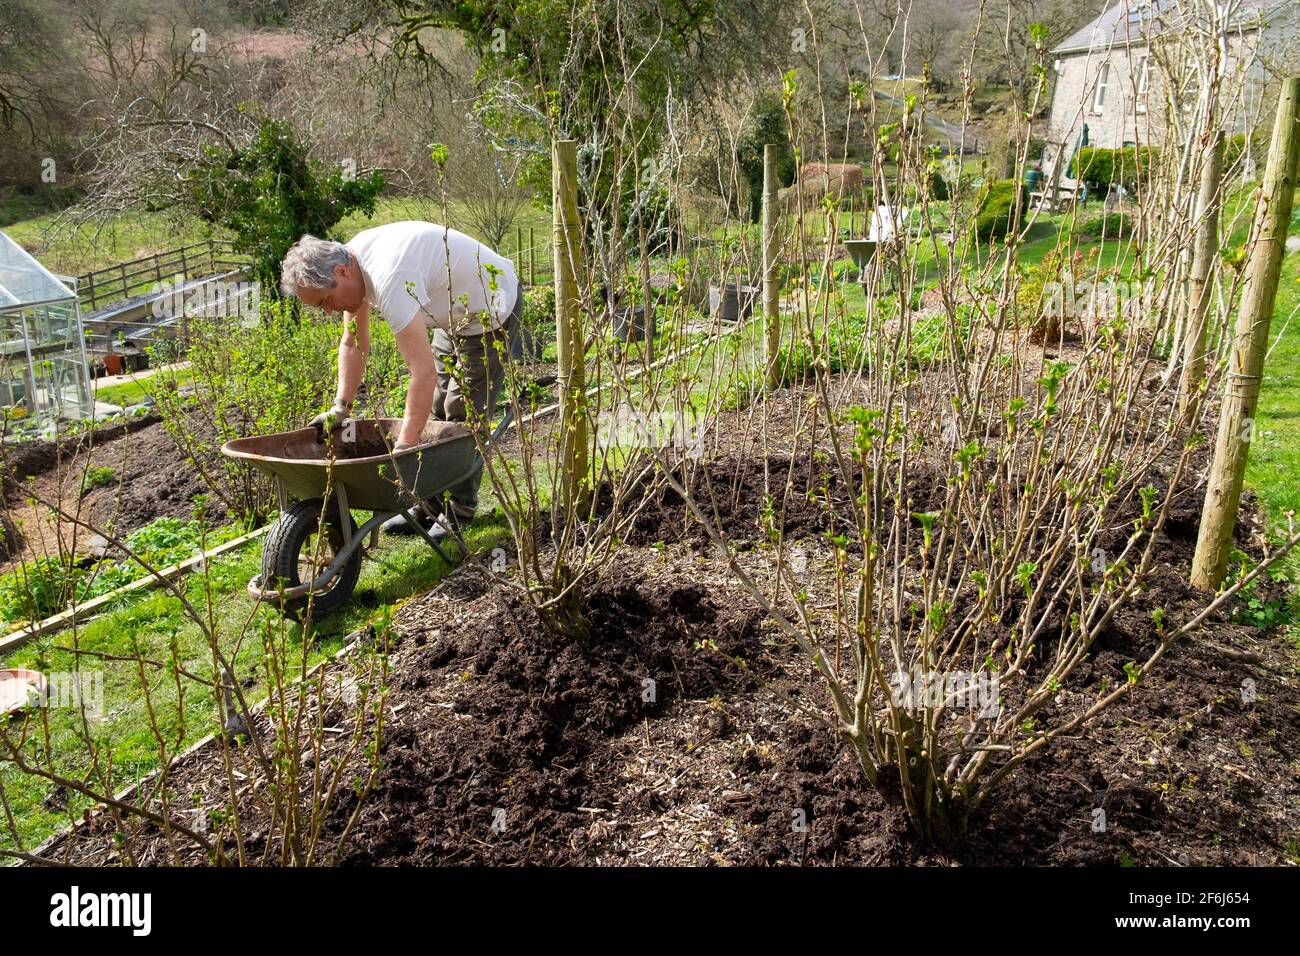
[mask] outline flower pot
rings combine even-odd
[[[102,360],[106,373],[111,376],[121,375],[123,369],[124,357],[120,354],[114,353],[110,353],[103,356]]]
[[[654,338],[654,316],[647,323],[644,305],[633,308],[623,308],[615,309],[613,313],[614,334],[619,341],[626,342],[630,341],[643,342]]]
[[[760,288],[734,283],[723,284],[711,283],[709,289],[709,306],[711,315],[724,322],[738,322],[747,319],[752,315],[755,303],[761,292]]]
[[[40,701],[44,696],[47,682],[44,675],[36,671],[21,669],[0,669],[0,715],[5,715],[19,711]]]
[[[149,360],[147,352],[140,348],[132,348],[124,353],[124,366],[127,371],[142,371],[148,368]]]

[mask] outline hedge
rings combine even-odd
[[[976,206],[975,232],[979,239],[986,241],[995,238],[1005,238],[1010,228],[1018,193],[1022,198],[1022,210],[1028,208],[1025,186],[1019,179],[992,180],[982,190]]]
[[[1158,148],[1129,146],[1114,149],[1087,147],[1080,149],[1075,161],[1075,178],[1081,180],[1094,189],[1107,190],[1118,185],[1133,189],[1139,178],[1147,176],[1158,160]]]

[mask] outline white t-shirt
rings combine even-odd
[[[420,221],[401,221],[361,231],[345,245],[358,258],[366,278],[366,297],[371,306],[378,309],[394,333],[399,332],[420,314],[428,327],[440,328],[457,335],[474,335],[502,326],[513,310],[519,285],[513,263],[466,234],[444,226]]]

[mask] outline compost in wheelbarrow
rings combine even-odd
[[[426,426],[419,445],[395,453],[389,450],[401,421],[394,419],[361,419],[333,432],[326,443],[314,428],[229,441],[222,450],[227,456],[245,461],[274,479],[281,502],[281,514],[266,535],[261,573],[250,581],[249,592],[259,600],[276,603],[298,617],[309,608],[319,618],[345,603],[359,579],[362,543],[367,534],[377,534],[380,523],[397,514],[405,514],[412,527],[443,557],[447,557],[435,539],[415,520],[426,500],[435,499],[471,476],[476,465],[477,451],[473,434],[461,424],[433,421]],[[373,513],[359,529],[351,512],[355,508]],[[509,413],[492,436],[495,441],[510,419]]]
[[[440,493],[467,475],[475,462],[476,448],[472,433],[461,423],[432,421],[425,427],[420,445],[394,453],[389,450],[401,423],[398,419],[356,419],[352,428],[334,431],[328,444],[322,442],[316,429],[310,427],[282,433],[232,440],[221,448],[226,455],[245,461],[278,481],[288,498],[303,500],[325,497],[327,490],[343,489],[349,508],[388,512],[402,511]]]

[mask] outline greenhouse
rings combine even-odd
[[[52,430],[57,421],[88,417],[94,409],[77,294],[66,281],[52,274],[8,236],[0,231],[0,402],[5,416],[4,438]]]

